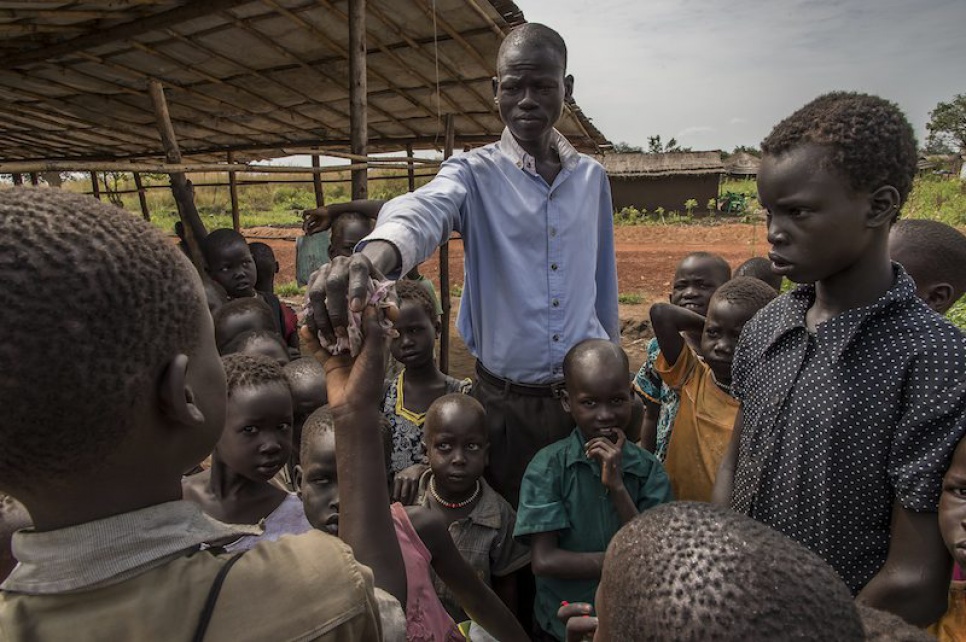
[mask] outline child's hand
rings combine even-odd
[[[404,505],[411,505],[415,504],[417,498],[419,482],[422,475],[429,467],[424,464],[415,464],[396,473],[393,483],[393,487],[391,495],[392,500],[400,503]]]
[[[310,235],[330,229],[332,218],[329,209],[323,206],[315,209],[305,210],[302,212],[303,224],[303,230],[306,235]]]
[[[334,356],[320,344],[317,333],[307,326],[302,326],[299,331],[311,353],[324,367],[326,374],[326,386],[329,404],[333,409],[350,404],[359,408],[373,407],[377,408],[383,397],[383,380],[385,369],[385,347],[387,339],[386,332],[380,323],[378,310],[373,306],[367,306],[363,313],[364,342],[358,357],[354,359],[347,354]]]
[[[588,458],[595,459],[600,463],[602,471],[602,484],[613,493],[623,489],[622,468],[622,449],[626,441],[626,437],[623,431],[615,428],[613,432],[617,437],[616,444],[606,437],[596,437],[587,442],[585,451]]]
[[[566,625],[566,642],[582,642],[586,640],[592,640],[598,625],[598,618],[591,616],[593,608],[590,604],[581,602],[571,603],[563,602],[557,613],[557,618]]]

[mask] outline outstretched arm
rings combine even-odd
[[[408,509],[408,513],[419,536],[432,555],[432,565],[435,572],[452,592],[465,612],[497,640],[525,642],[529,639],[521,625],[500,599],[480,578],[462,556],[456,547],[441,516],[423,508]]]
[[[952,561],[941,537],[936,513],[919,513],[906,509],[897,501],[893,508],[890,544],[886,563],[858,595],[857,601],[868,606],[896,614],[913,624],[922,627],[928,626],[938,620],[946,610]]]
[[[719,468],[713,489],[711,502],[715,505],[726,508],[731,508],[734,484],[734,477],[738,459],[739,448],[743,423],[743,413],[740,406],[736,416],[732,437]]]
[[[672,365],[676,363],[684,347],[684,340],[681,336],[681,332],[702,332],[705,320],[703,316],[684,308],[667,303],[654,303],[650,309],[651,323],[661,351],[667,363]]]
[[[355,362],[348,356],[332,356],[320,346],[316,334],[306,327],[301,330],[302,336],[316,357],[325,367],[328,398],[335,422],[337,471],[340,484],[340,538],[351,547],[357,560],[372,569],[375,585],[396,597],[405,611],[407,583],[404,564],[389,509],[388,483],[382,447],[379,405],[383,389],[385,330],[379,325],[377,309],[368,306],[364,315],[365,338],[362,350]]]
[[[577,580],[600,578],[604,556],[604,552],[575,552],[562,549],[558,547],[558,537],[556,532],[534,533],[531,537],[531,564],[534,575]]]

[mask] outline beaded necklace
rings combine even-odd
[[[431,476],[429,486],[430,492],[437,503],[446,508],[451,509],[456,509],[463,508],[475,501],[481,492],[481,483],[477,478],[475,489],[470,497],[460,502],[447,502],[440,496],[436,488],[434,477]]]

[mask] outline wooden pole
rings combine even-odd
[[[92,184],[92,191],[93,195],[96,199],[101,200],[99,184],[97,174],[95,171],[90,172]]]
[[[448,240],[439,248],[440,291],[439,295],[442,309],[439,363],[441,371],[445,374],[449,373],[450,320],[451,314],[449,259]],[[445,136],[444,159],[448,159],[453,154],[455,134],[453,113],[446,114],[445,125]]]
[[[144,186],[139,172],[134,172],[133,175],[135,186],[138,193],[138,197],[141,211],[144,220],[150,222],[151,219],[146,197]]]
[[[39,176],[37,172],[30,172],[29,176],[30,178],[30,182],[32,186],[38,186],[39,184]]]
[[[406,148],[407,157],[410,162],[407,170],[408,184],[408,191],[412,192],[415,191],[415,174],[413,160],[413,147],[411,143],[407,143]]]
[[[317,209],[323,207],[325,203],[321,177],[321,173],[313,173],[313,186],[316,204]],[[311,157],[312,165],[313,169],[318,169],[320,166],[320,158],[318,154],[313,154]]]
[[[231,206],[232,223],[234,231],[240,231],[240,218],[238,198],[237,187],[236,172],[230,170],[228,173],[230,198]],[[227,161],[229,165],[233,165],[233,153],[229,151],[227,154]]]
[[[14,172],[12,175],[13,184],[16,186],[23,186],[23,178],[21,173]]]
[[[349,0],[348,9],[349,28],[350,120],[351,154],[367,155],[367,71],[366,50],[367,46],[366,31],[366,0]],[[352,170],[352,199],[367,199],[367,169]]]
[[[193,190],[183,172],[173,172],[169,174],[172,192],[179,211],[179,215],[184,227],[185,237],[190,259],[200,274],[204,274],[204,260],[200,243],[208,235],[194,204]],[[167,162],[177,164],[181,163],[181,155],[176,136],[171,122],[162,84],[153,78],[149,83],[149,91],[154,108],[157,125]]]
[[[164,173],[207,172],[222,173],[228,171],[261,174],[286,173],[323,174],[338,173],[370,167],[392,170],[405,170],[409,167],[406,162],[394,163],[383,163],[374,161],[354,163],[347,165],[337,165],[315,168],[301,166],[253,165],[242,163],[235,163],[229,166],[225,163],[177,163],[146,161],[12,161],[8,162],[0,161],[0,173],[7,174],[15,173],[61,171],[80,172],[102,171]]]

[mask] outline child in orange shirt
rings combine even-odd
[[[672,431],[665,463],[675,499],[710,502],[717,471],[731,438],[739,403],[730,393],[732,355],[744,324],[776,296],[777,292],[761,280],[750,277],[738,277],[725,283],[712,296],[706,317],[679,306],[662,303],[652,305],[651,320],[661,351],[654,369],[669,387],[680,394],[681,402]],[[686,343],[681,334],[702,329],[700,349],[704,358],[703,362]]]

